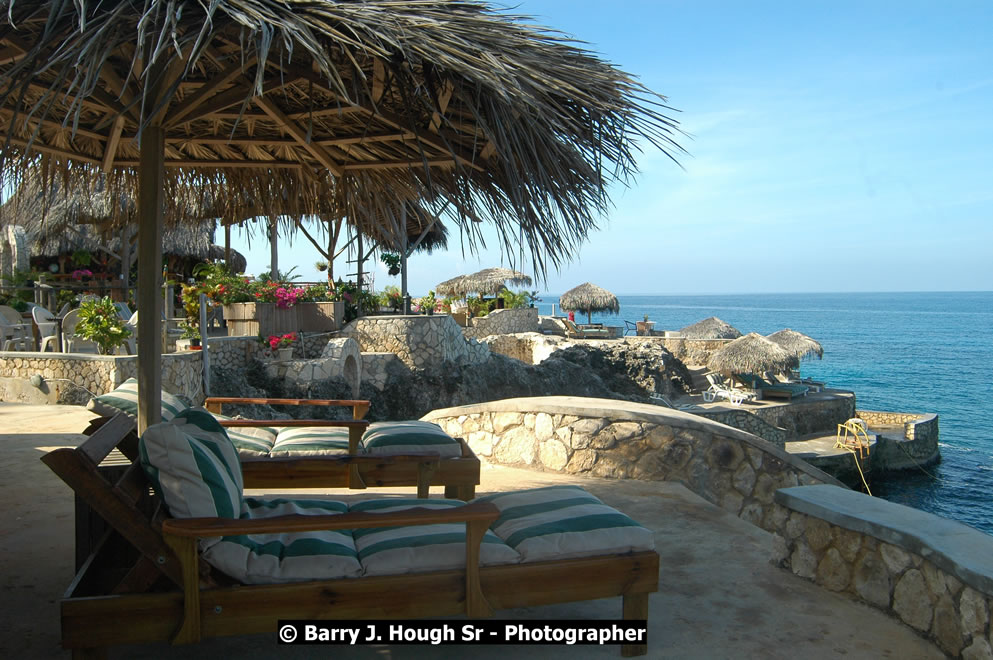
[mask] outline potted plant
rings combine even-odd
[[[275,354],[277,360],[281,361],[292,360],[293,345],[297,340],[297,333],[294,332],[281,335],[271,335],[266,339],[266,343]]]
[[[648,314],[643,315],[643,321],[636,322],[636,330],[638,335],[643,336],[647,336],[652,334],[652,329],[656,322],[649,320]]]
[[[104,297],[100,299],[87,301],[81,304],[79,310],[79,321],[75,328],[75,334],[96,343],[102,355],[112,355],[118,347],[126,343],[131,334],[125,323],[120,317],[117,309],[109,297]]]
[[[201,336],[197,325],[186,322],[182,324],[182,333],[179,339],[189,341],[189,350],[201,350]]]
[[[419,302],[420,308],[428,315],[433,315],[437,302],[434,291],[432,289],[427,295],[422,297]]]

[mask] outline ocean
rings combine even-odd
[[[777,294],[688,296],[619,296],[619,316],[594,314],[592,321],[624,326],[623,321],[654,320],[656,330],[676,330],[707,317],[717,316],[744,333],[754,331],[764,335],[788,327],[817,339],[824,346],[825,357],[801,362],[802,373],[835,387],[854,391],[859,409],[907,412],[933,412],[939,414],[941,465],[900,473],[873,482],[873,492],[876,496],[957,520],[993,535],[993,292],[931,293]],[[541,314],[550,314],[552,303],[560,315],[557,297],[545,295],[537,305]],[[577,321],[585,322],[585,315],[577,314]]]

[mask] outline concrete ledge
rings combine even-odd
[[[864,534],[922,556],[946,572],[988,594],[993,594],[993,537],[961,523],[909,507],[854,491],[824,484],[780,489],[775,496],[776,502],[789,509],[815,517],[837,526]]]

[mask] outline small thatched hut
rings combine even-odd
[[[693,339],[736,339],[742,336],[742,333],[732,326],[724,321],[716,317],[710,317],[708,318],[683,328],[679,331],[681,335]]]

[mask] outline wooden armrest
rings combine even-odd
[[[346,406],[353,408],[353,419],[362,419],[369,410],[370,404],[369,400],[341,400],[307,399],[260,398],[246,397],[209,397],[205,400],[204,407],[212,413],[221,413],[223,404],[227,403],[240,404],[267,405],[299,405]]]
[[[467,522],[486,522],[489,527],[499,516],[499,510],[491,502],[478,502],[462,506],[438,510],[418,508],[395,512],[358,512],[328,515],[292,515],[252,520],[217,518],[200,518],[168,519],[162,522],[162,532],[175,536],[190,538],[248,534],[289,533],[311,531],[422,525]]]
[[[259,420],[239,419],[231,419],[229,420],[217,420],[220,425],[226,427],[302,427],[313,426],[326,427],[365,428],[369,426],[370,422],[362,419],[350,420],[304,419]]]

